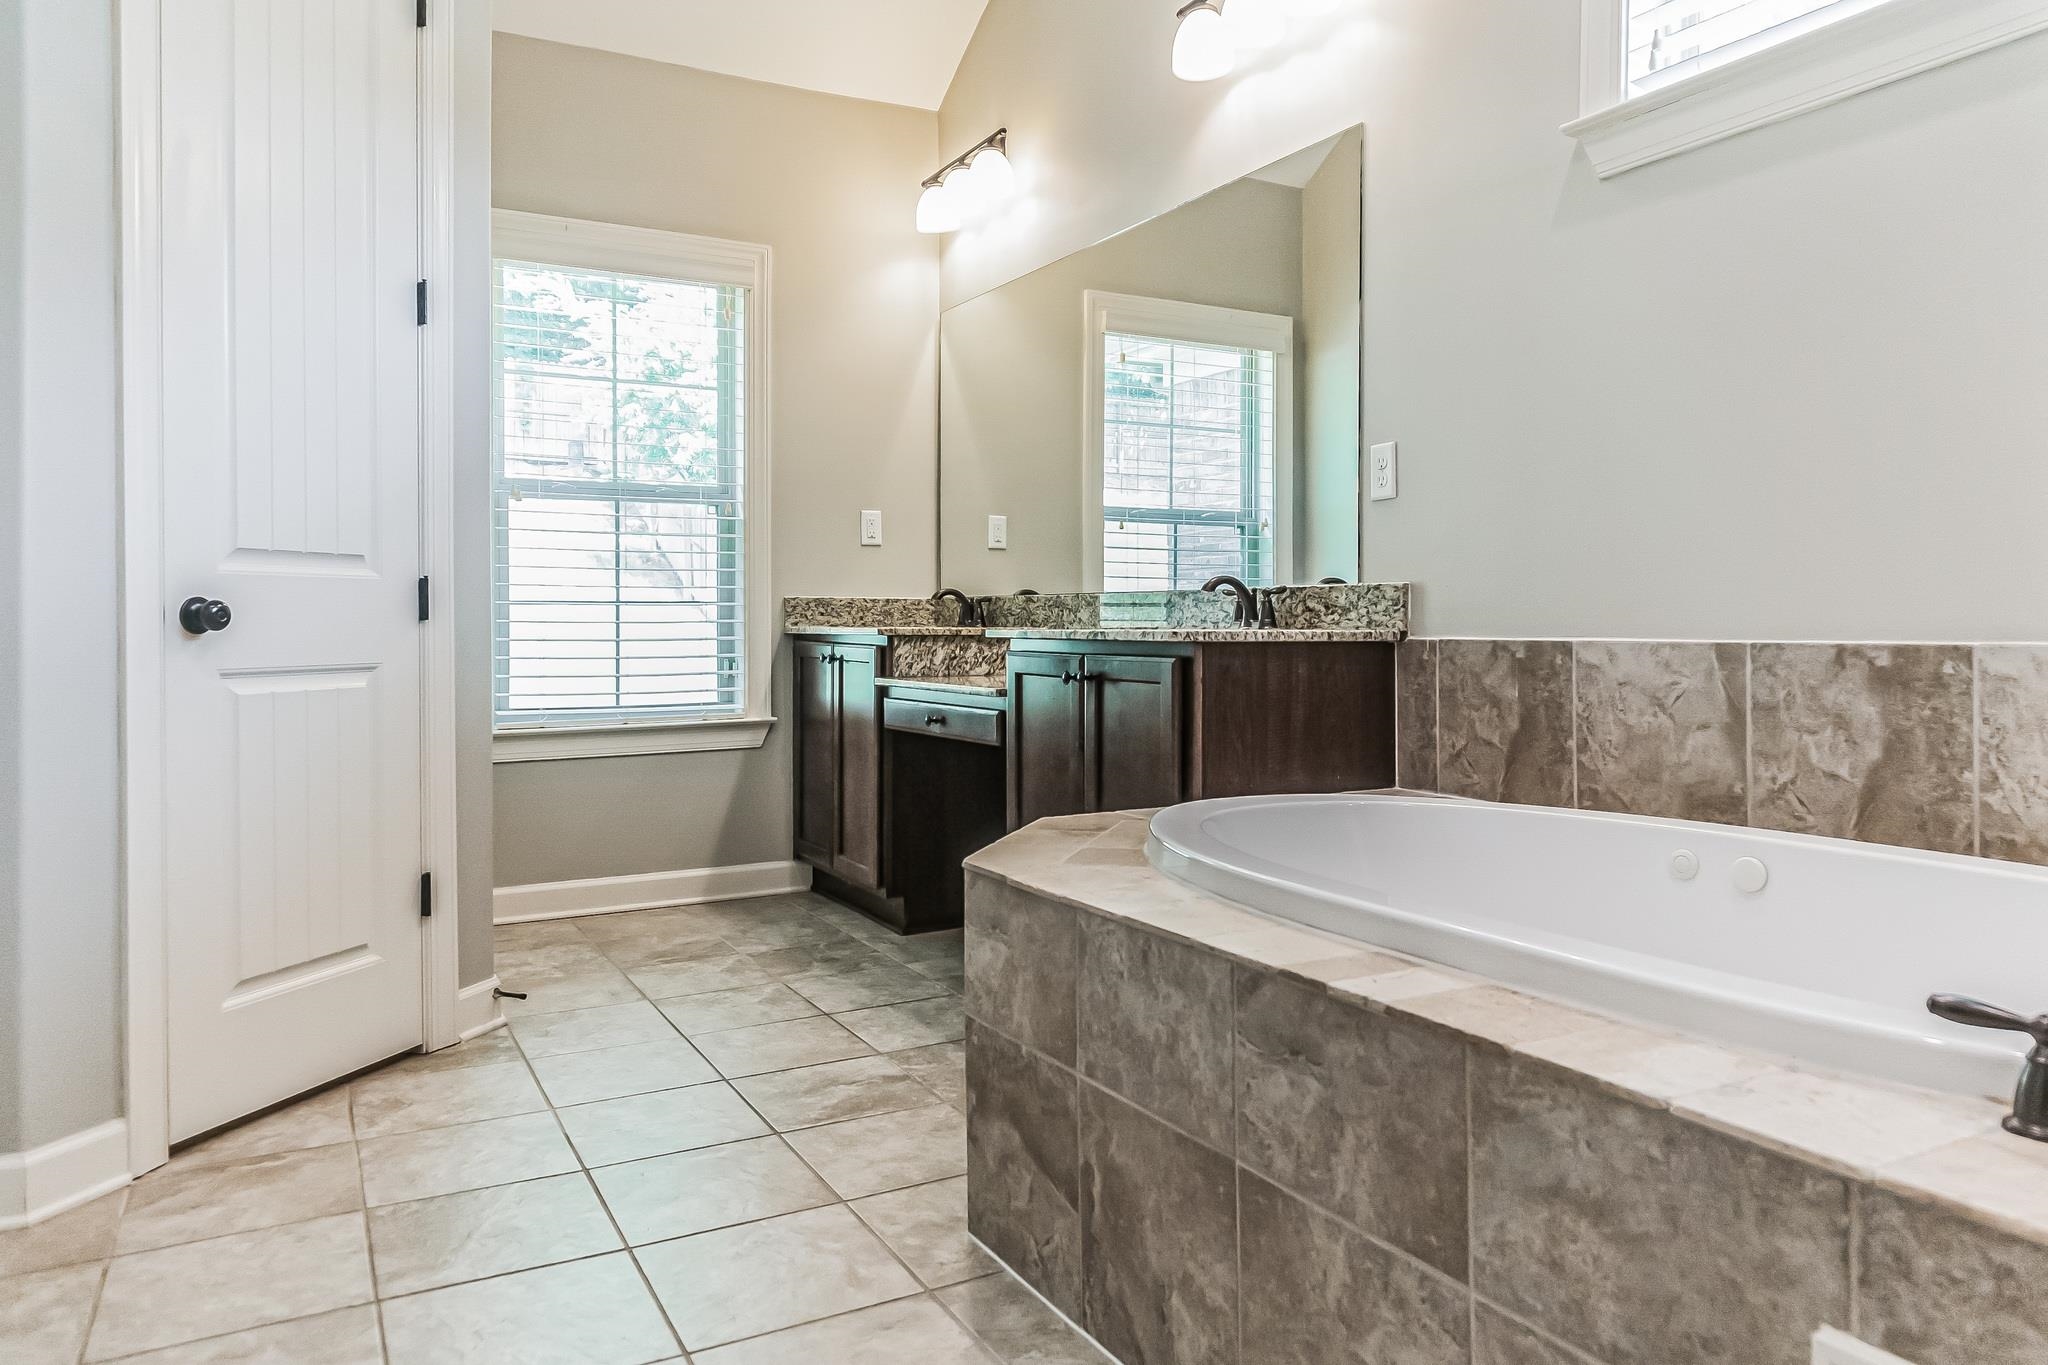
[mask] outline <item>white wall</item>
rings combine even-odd
[[[0,1050],[0,1151],[31,1148],[104,1121],[120,1112],[119,852],[115,549],[116,390],[113,33],[111,5],[70,0],[23,0],[0,19],[0,87],[12,107],[0,122],[0,411],[0,656],[8,660],[0,695],[0,904],[0,1016]]]
[[[1366,123],[1365,440],[1402,442],[1401,499],[1366,508],[1364,576],[1418,582],[1418,630],[1433,634],[1967,640],[2048,638],[2048,558],[2037,549],[2048,488],[2048,251],[2048,37],[2036,37],[1602,184],[1556,127],[1577,113],[1577,0],[1374,0],[1323,42],[1283,64],[1202,87],[1171,78],[1172,7],[1075,0],[993,0],[940,115],[942,146],[962,145],[1003,123],[1028,201],[1019,212],[947,249],[946,298],[970,297],[1355,122]]]
[[[23,71],[25,28],[22,6],[0,6],[0,645],[0,703],[0,718],[16,716],[20,708],[20,656],[12,646],[20,633],[21,537],[20,499],[24,429],[22,403],[23,327],[22,306],[25,217]],[[16,984],[20,978],[20,736],[15,725],[0,720],[0,1153],[20,1147],[21,998]]]
[[[775,314],[771,341],[774,594],[924,595],[935,589],[937,245],[913,230],[918,184],[939,162],[933,113],[816,94],[596,51],[501,35],[496,39],[494,189],[497,206],[765,243],[773,248]],[[500,765],[496,775],[496,882],[507,885],[790,858],[788,724],[780,724],[760,751]],[[859,547],[856,514],[867,507],[884,511],[885,547]],[[778,712],[787,717],[786,669],[778,663]]]

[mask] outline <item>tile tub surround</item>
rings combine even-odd
[[[1733,643],[1629,641],[1531,641],[1410,638],[1398,650],[1398,781],[1403,788],[1492,800],[1715,822],[2048,865],[2048,645]]]
[[[1397,1361],[1422,1365],[1805,1365],[1812,1331],[1833,1325],[1921,1365],[2035,1365],[2048,1351],[2048,1148],[2000,1132],[2001,1105],[1820,1074],[1540,999],[1449,969],[1263,917],[1166,878],[1143,860],[1144,812],[1043,820],[970,858],[967,943],[969,1231],[1123,1362]]]
[[[809,895],[499,927],[498,964],[508,988],[533,992],[515,1025],[430,1056],[408,1058],[188,1148],[129,1188],[30,1228],[0,1232],[0,1360],[15,1365],[123,1359],[351,1365],[504,1361],[622,1365],[689,1358],[712,1365],[795,1365],[863,1361],[953,1365],[1080,1365],[1101,1358],[1083,1338],[974,1246],[965,1226],[964,1023],[948,979],[962,954],[958,934],[902,940],[821,898]],[[689,993],[588,1006],[573,978],[610,981],[672,955],[683,961],[749,961],[769,985],[722,985],[708,975]],[[864,1006],[879,962],[931,980],[904,1005]],[[755,1069],[766,1048],[739,1046],[794,1021],[805,1021],[809,1051],[783,1049],[784,1070]],[[875,1014],[911,1012],[878,1029]]]

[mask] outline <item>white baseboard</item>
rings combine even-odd
[[[127,1124],[124,1119],[115,1119],[25,1152],[0,1154],[0,1231],[24,1227],[93,1200],[130,1182]]]
[[[504,887],[494,890],[494,923],[507,924],[783,894],[806,890],[811,883],[808,864],[783,861]]]
[[[494,993],[500,984],[499,978],[494,975],[485,980],[460,989],[457,999],[456,1022],[460,1041],[467,1041],[503,1026],[506,1022]]]

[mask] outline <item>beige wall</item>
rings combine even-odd
[[[774,594],[928,594],[935,586],[937,244],[913,231],[918,184],[940,161],[932,113],[776,87],[612,54],[499,35],[496,45],[493,187],[497,206],[764,243],[773,248],[772,426]],[[499,886],[790,858],[787,724],[760,751],[497,766],[496,879]],[[871,507],[884,511],[885,547],[859,547],[856,514]],[[778,705],[786,716],[786,669],[778,663]]]
[[[1366,577],[1417,581],[1418,629],[1440,635],[1972,640],[2048,638],[2048,558],[2038,551],[2048,477],[2041,432],[2048,427],[2048,127],[2047,36],[2021,42],[1603,183],[1556,129],[1577,112],[1579,5],[1570,0],[1385,0],[1286,65],[1199,87],[1171,78],[1172,7],[1075,0],[993,0],[939,118],[948,147],[1005,123],[1029,208],[948,247],[946,297],[967,298],[1357,121],[1366,124],[1365,439],[1402,442],[1401,498],[1365,509]]]
[[[1008,593],[1027,586],[1043,591],[1079,591],[1082,585],[1081,500],[1084,346],[1083,293],[1098,290],[1298,317],[1302,307],[1302,194],[1298,189],[1244,180],[948,310],[940,327],[941,579],[972,594]],[[986,517],[1008,515],[1009,550],[986,549]]]
[[[1296,485],[1296,544],[1302,579],[1357,578],[1360,559],[1359,520],[1360,478],[1361,290],[1362,130],[1355,129],[1342,136],[1302,192],[1302,362],[1299,373],[1302,474]]]

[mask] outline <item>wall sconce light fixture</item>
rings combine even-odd
[[[940,234],[952,232],[992,214],[1015,193],[1015,171],[1007,156],[1007,129],[999,129],[924,181],[916,212],[916,227],[921,233]]]

